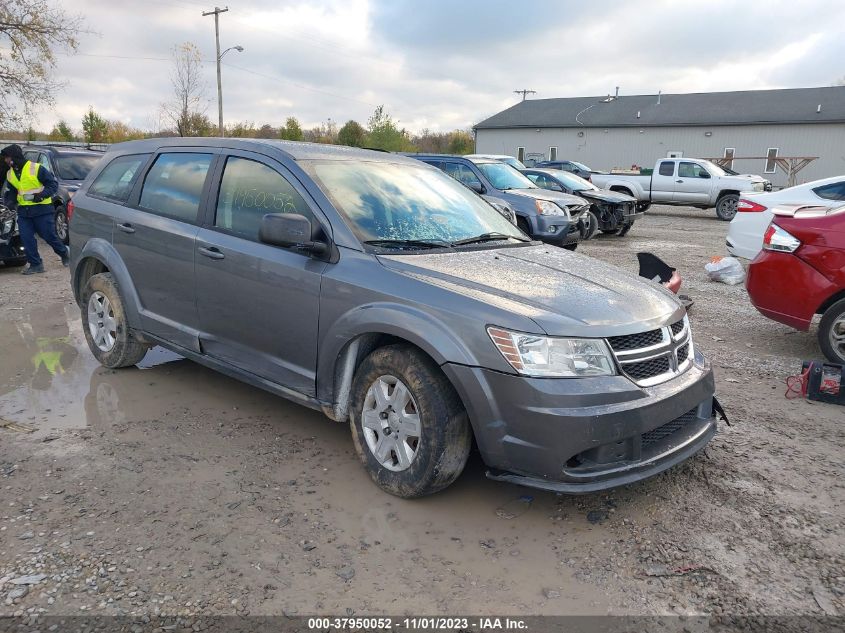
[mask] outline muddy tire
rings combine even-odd
[[[716,207],[716,213],[719,218],[724,221],[729,221],[733,219],[737,212],[737,204],[739,200],[739,196],[736,194],[727,194],[722,196],[717,200]]]
[[[392,345],[373,351],[363,362],[356,372],[352,387],[353,400],[350,415],[350,426],[356,451],[365,468],[375,483],[385,491],[402,498],[414,498],[434,493],[450,485],[463,471],[470,450],[472,435],[467,415],[458,395],[443,373],[431,359],[409,345]]]
[[[841,299],[828,308],[823,315],[818,328],[818,340],[822,351],[826,358],[832,362],[845,365],[845,299]]]
[[[135,365],[142,359],[150,347],[135,340],[129,329],[120,295],[115,281],[110,273],[101,273],[89,277],[82,294],[81,312],[84,334],[92,353],[103,366],[114,369]]]

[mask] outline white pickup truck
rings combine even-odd
[[[592,183],[598,187],[628,194],[637,198],[639,211],[647,209],[652,203],[659,204],[691,206],[704,209],[715,208],[719,218],[728,222],[734,217],[740,192],[763,192],[767,187],[768,181],[757,175],[730,175],[720,167],[709,161],[701,159],[679,158],[658,160],[652,173],[640,174],[605,173],[593,172],[591,176]]]

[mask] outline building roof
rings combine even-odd
[[[845,122],[845,86],[830,87],[683,94],[639,95],[612,97],[586,97],[525,100],[477,124],[476,129],[575,127],[630,127],[742,125],[801,123],[828,123]]]

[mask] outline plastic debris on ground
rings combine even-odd
[[[711,259],[710,263],[706,264],[705,268],[711,281],[721,282],[730,285],[737,285],[742,283],[745,279],[745,271],[741,263],[737,258],[716,256]]]

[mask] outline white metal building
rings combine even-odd
[[[742,173],[762,174],[776,186],[785,186],[787,176],[773,157],[819,157],[796,175],[799,183],[845,173],[845,86],[815,88],[709,93],[539,99],[526,100],[475,125],[477,153],[514,155],[525,160],[575,160],[595,169],[629,168],[633,165],[652,167],[657,159],[674,156],[705,158],[736,156],[730,168]]]

